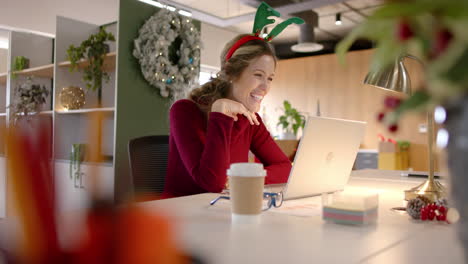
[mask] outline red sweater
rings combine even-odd
[[[233,118],[217,112],[211,112],[207,121],[204,114],[193,101],[183,99],[174,103],[170,111],[170,122],[169,157],[165,188],[163,198],[174,197],[209,192],[221,192],[227,180],[226,171],[231,163],[242,162],[248,162],[248,153],[250,149],[262,163],[267,171],[266,184],[275,183],[286,183],[291,169],[291,163],[273,140],[258,114],[257,115],[260,125],[251,125],[246,117],[238,115],[239,119],[235,122]]]

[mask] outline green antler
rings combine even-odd
[[[280,13],[264,2],[262,2],[258,8],[256,12],[254,24],[252,32],[254,34],[257,36],[260,34],[264,26],[274,23],[276,21],[273,19],[268,19],[268,17],[273,16],[280,17]]]
[[[294,23],[297,24],[303,24],[304,22],[304,20],[300,18],[296,17],[292,17],[274,27],[273,29],[264,40],[269,41],[279,34],[289,25]]]

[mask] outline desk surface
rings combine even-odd
[[[348,185],[354,187],[363,187],[379,191],[379,216],[376,224],[367,226],[351,226],[334,224],[323,221],[320,215],[312,215],[305,218],[272,211],[268,211],[262,214],[261,224],[257,226],[237,226],[231,224],[229,201],[209,207],[209,201],[218,196],[217,194],[203,194],[172,199],[142,203],[142,206],[159,212],[164,211],[173,216],[177,241],[183,249],[199,255],[209,263],[385,263],[463,263],[463,252],[457,239],[455,225],[443,224],[436,222],[413,221],[408,215],[395,212],[391,208],[403,205],[403,190],[414,186],[424,179],[408,179],[400,176],[400,172],[392,171],[365,170],[353,172]],[[306,202],[322,198],[314,197],[301,200]]]

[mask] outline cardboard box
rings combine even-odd
[[[409,167],[409,154],[408,147],[402,148],[397,144],[391,142],[387,142],[381,141],[379,143],[378,168],[384,170],[407,170]]]

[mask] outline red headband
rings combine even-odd
[[[238,40],[229,50],[226,55],[226,61],[228,61],[236,50],[242,45],[249,41],[254,40],[263,40],[264,42],[264,39],[257,36],[247,35],[249,36],[245,36]]]

